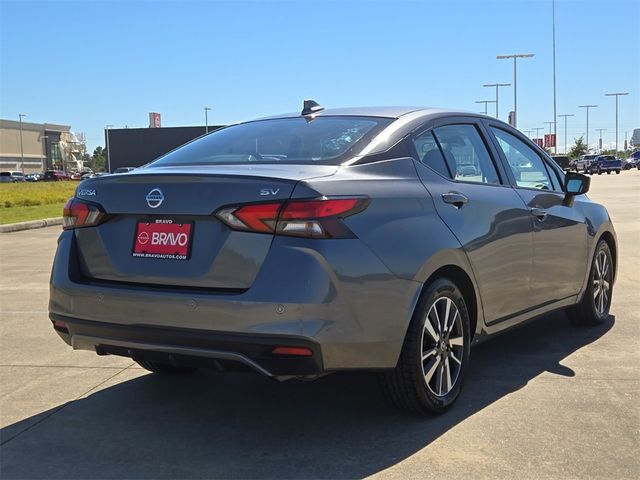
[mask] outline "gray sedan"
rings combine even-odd
[[[577,173],[565,174],[549,156],[520,132],[493,118],[459,111],[393,107],[326,110],[315,102],[306,101],[302,112],[247,122],[215,131],[129,173],[86,179],[64,209],[64,225],[52,270],[49,309],[54,330],[73,348],[130,357],[149,370],[161,374],[189,373],[196,368],[247,368],[276,379],[310,379],[341,370],[377,371],[388,398],[402,409],[423,413],[441,413],[459,397],[473,344],[535,317],[563,308],[576,324],[594,325],[608,317],[617,263],[616,236],[606,208],[588,199],[589,178]]]

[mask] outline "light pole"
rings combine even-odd
[[[495,58],[500,59],[513,59],[514,77],[513,85],[514,89],[514,110],[513,127],[517,127],[517,58],[530,58],[534,56],[534,54],[512,54],[510,55],[499,55]]]
[[[483,114],[486,115],[487,115],[487,104],[490,103],[495,103],[495,100],[484,100],[480,101],[475,101],[475,103],[480,104],[480,103],[484,104],[484,110]]]
[[[209,133],[208,132],[208,111],[212,110],[211,109],[210,107],[204,107],[205,117],[205,134]]]
[[[498,103],[499,97],[498,93],[499,87],[503,87],[510,86],[512,85],[508,83],[497,83],[493,84],[484,84],[483,87],[495,87],[496,94],[495,98],[496,110],[496,118],[499,118],[498,111]]]
[[[105,126],[106,147],[107,149],[107,169],[108,173],[111,173],[111,169],[110,154],[111,153],[109,143],[109,130],[115,126],[110,124]]]
[[[553,107],[554,129],[554,133],[557,139],[557,111],[556,104],[557,106],[556,95],[556,46],[555,23],[555,0],[552,0],[552,39],[553,61]],[[558,150],[554,146],[554,154]],[[556,143],[557,146],[557,140]]]
[[[605,129],[597,129],[595,130],[599,132],[599,153],[601,154],[603,149],[602,148],[602,132],[607,130]]]
[[[598,105],[580,105],[582,106],[578,106],[578,108],[586,108],[586,139],[587,153],[589,150],[589,109],[598,107]]]
[[[24,157],[23,144],[22,125],[22,121],[23,117],[25,117],[28,115],[20,113],[19,116],[19,132],[20,140],[21,162],[21,170],[24,177]]]
[[[572,117],[576,115],[572,114],[564,114],[562,115],[558,115],[558,117],[564,117],[564,153],[566,156],[567,152],[567,117]]]
[[[624,96],[630,94],[627,92],[623,92],[625,93],[609,93],[604,95],[607,96],[615,96],[616,115],[615,140],[616,138],[615,143],[616,147],[615,154],[617,157],[618,147],[618,97],[620,96]]]

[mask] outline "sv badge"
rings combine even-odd
[[[273,195],[277,195],[280,190],[279,188],[277,189],[270,189],[272,188],[266,189],[266,188],[260,190],[260,195],[263,196]]]

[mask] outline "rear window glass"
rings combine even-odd
[[[0,172],[0,176],[5,177],[10,177],[11,175],[11,173],[9,172]]]
[[[255,121],[225,128],[200,138],[177,149],[158,159],[148,166],[241,164],[258,163],[301,163],[338,164],[361,151],[382,129],[391,123],[393,119],[373,117],[338,116],[334,117],[326,116],[307,121],[304,117]]]

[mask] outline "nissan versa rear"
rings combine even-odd
[[[51,279],[49,311],[54,330],[73,348],[132,358],[146,369],[161,374],[184,374],[197,368],[248,369],[279,380],[294,378],[310,379],[341,370],[378,371],[385,394],[401,409],[423,413],[441,413],[458,398],[470,358],[470,346],[486,337],[553,310],[564,309],[577,324],[594,325],[608,317],[616,271],[616,237],[606,209],[588,199],[589,178],[577,173],[566,173],[523,134],[496,119],[464,112],[414,108],[369,108],[328,110],[308,100],[302,112],[238,124],[210,133],[128,173],[84,180],[64,209],[64,229],[60,237]]]

